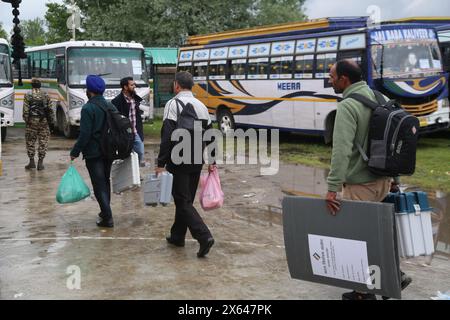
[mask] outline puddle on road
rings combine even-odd
[[[328,174],[328,170],[313,168],[297,165],[281,165],[279,173],[276,176],[266,177],[266,179],[276,182],[280,187],[284,195],[289,195],[298,196],[323,198],[327,192],[327,185],[326,181]],[[450,257],[450,195],[439,191],[428,192],[430,204],[433,209],[432,220],[434,238],[435,242],[436,252],[443,254]],[[413,191],[418,189],[407,189],[404,191]],[[281,207],[281,203],[278,205]]]
[[[266,225],[281,225],[281,201],[287,195],[323,198],[327,191],[326,179],[328,174],[327,170],[289,164],[281,164],[278,175],[259,177],[259,168],[250,166],[226,166],[221,172],[222,183],[226,198],[226,208],[232,209],[238,219],[245,219]],[[11,132],[8,142],[4,146],[4,174],[0,188],[0,200],[3,206],[9,211],[21,211],[26,214],[22,217],[16,217],[11,213],[15,223],[28,231],[33,225],[28,222],[34,213],[48,216],[50,220],[62,209],[53,202],[49,205],[48,200],[53,198],[61,177],[67,169],[70,164],[63,150],[68,149],[66,154],[75,141],[53,136],[49,154],[46,159],[47,170],[41,173],[35,172],[25,172],[23,168],[26,162],[25,146],[23,142],[23,131],[17,130]],[[429,193],[431,205],[434,209],[433,220],[433,229],[435,237],[437,251],[450,256],[450,195],[438,191]],[[119,209],[125,213],[140,212],[145,211],[141,198],[141,194],[139,190],[119,196],[120,202]],[[148,159],[155,160],[151,158],[159,146],[153,141],[146,141],[146,154]],[[67,225],[71,232],[78,234],[83,231],[71,230],[77,226]],[[143,220],[135,220],[133,227],[143,225]],[[84,166],[81,160],[74,163],[79,169]],[[12,230],[3,230],[1,237]],[[88,174],[83,171],[84,178],[88,181]],[[151,169],[146,167],[145,174],[149,174]]]

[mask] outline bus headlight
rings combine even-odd
[[[14,94],[12,94],[0,100],[0,107],[11,109],[14,109]]]
[[[72,109],[81,108],[85,103],[86,102],[82,99],[77,97],[77,96],[70,94],[69,97],[70,109]]]
[[[143,104],[148,105],[146,106],[150,106],[150,95],[149,94],[145,95],[142,99],[143,99]]]

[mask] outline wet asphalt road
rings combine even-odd
[[[220,170],[223,188],[226,196],[224,208],[206,213],[199,209],[217,241],[206,259],[197,259],[198,244],[188,236],[186,248],[173,248],[166,243],[165,238],[173,222],[174,207],[145,207],[140,189],[113,196],[112,206],[116,227],[112,230],[103,230],[96,227],[95,220],[99,210],[96,202],[91,198],[72,205],[58,205],[55,200],[55,194],[61,177],[69,165],[68,153],[74,141],[53,136],[46,162],[46,170],[41,172],[23,170],[27,162],[24,144],[24,129],[12,129],[3,148],[3,175],[0,180],[0,299],[250,299],[338,299],[345,290],[291,279],[286,260],[280,206],[284,194],[321,195],[326,193],[325,174],[323,170],[283,165],[278,176],[260,178],[258,166],[221,166]],[[448,225],[443,224],[440,231],[443,236],[442,251],[437,253],[429,266],[427,257],[403,262],[402,268],[413,277],[414,282],[404,293],[404,299],[428,299],[439,291],[450,291],[450,263],[446,245]],[[156,141],[146,141],[146,161],[153,162],[157,147]],[[75,166],[90,185],[84,163],[78,159]],[[72,289],[77,283],[72,276],[80,272],[80,289]],[[145,168],[143,174],[151,173],[151,168]]]

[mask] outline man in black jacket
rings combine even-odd
[[[139,107],[143,99],[137,95],[135,91],[136,87],[136,84],[132,77],[127,77],[122,79],[120,83],[122,91],[118,96],[111,101],[121,114],[130,119],[132,129],[135,136],[135,141],[132,149],[138,154],[141,167],[145,167],[144,154],[144,143],[143,124],[142,117],[143,111],[141,111]]]
[[[158,167],[155,174],[160,174],[166,169],[173,174],[173,186],[172,193],[176,208],[175,220],[171,230],[171,234],[166,239],[170,244],[180,247],[184,247],[187,229],[189,229],[193,238],[199,242],[200,248],[197,254],[199,258],[205,257],[209,252],[214,243],[214,240],[210,231],[193,205],[203,165],[203,152],[205,145],[202,141],[194,141],[195,135],[191,135],[191,159],[188,164],[183,161],[180,165],[173,159],[171,154],[174,146],[171,141],[172,135],[178,126],[178,121],[184,109],[188,109],[194,116],[197,122],[201,123],[203,131],[212,127],[208,110],[204,104],[194,97],[191,91],[194,83],[191,73],[186,72],[178,72],[175,77],[174,90],[177,95],[174,99],[170,100],[166,105],[164,113],[160,151],[158,158]],[[199,151],[194,147],[196,142],[203,146]],[[214,169],[214,165],[209,165],[210,172]],[[194,160],[197,158],[201,159],[197,164]],[[201,134],[198,138],[202,139]]]

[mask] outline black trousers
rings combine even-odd
[[[96,158],[94,159],[86,159],[86,166],[88,170],[91,180],[94,191],[94,193],[101,210],[100,216],[105,219],[112,218],[112,213],[110,205],[111,195],[111,189],[110,176],[112,164],[112,161],[101,158]]]
[[[191,233],[193,238],[199,241],[204,241],[213,236],[201,217],[193,205],[195,198],[201,172],[199,171],[189,173],[173,173],[173,184],[172,193],[176,208],[175,221],[171,229],[171,238],[178,241],[184,240],[188,229]]]

